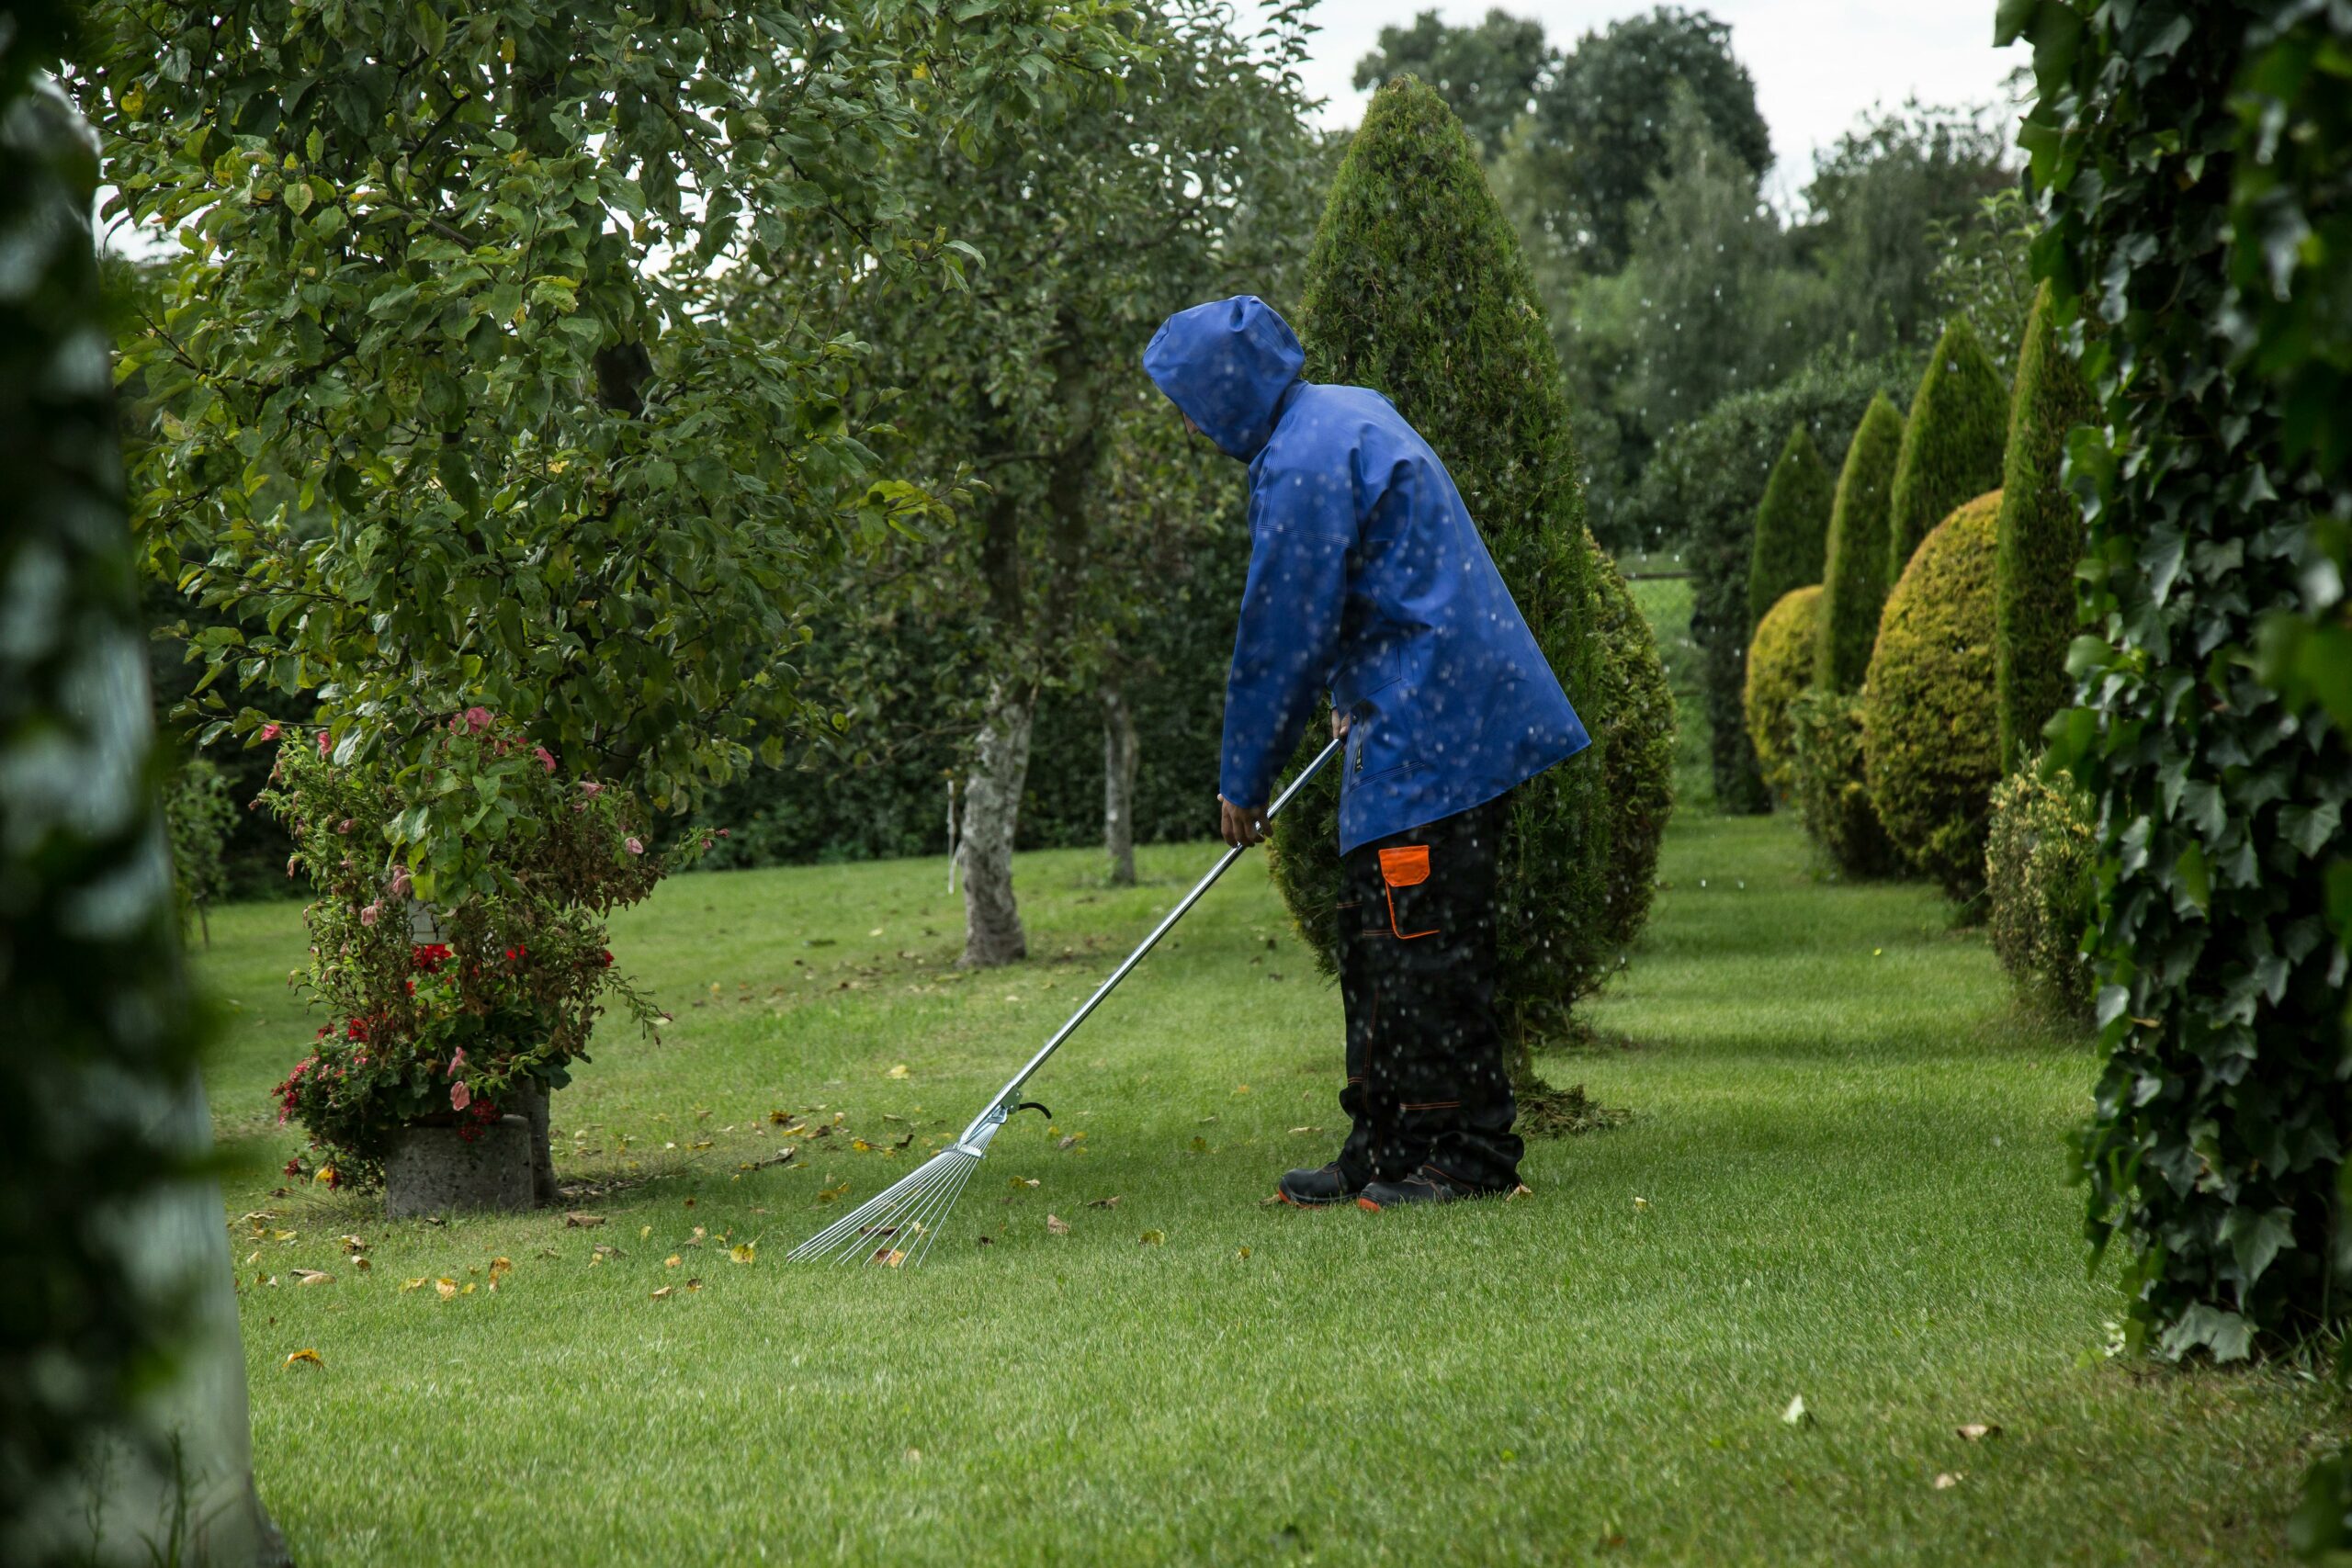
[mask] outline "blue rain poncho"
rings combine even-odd
[[[1366,389],[1305,382],[1301,345],[1281,316],[1255,296],[1239,296],[1178,312],[1151,339],[1144,368],[1165,395],[1227,455],[1249,463],[1251,556],[1228,676],[1219,793],[1238,807],[1262,807],[1322,692],[1351,720],[1341,783],[1340,852],[1479,806],[1585,748],[1589,738],[1502,581],[1442,460],[1383,395]]]

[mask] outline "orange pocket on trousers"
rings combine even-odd
[[[1396,889],[1414,888],[1427,882],[1430,874],[1430,851],[1428,845],[1408,845],[1380,850],[1378,855],[1383,878],[1392,935],[1400,940],[1409,940],[1437,934],[1437,927],[1408,932],[1402,930],[1396,906]]]

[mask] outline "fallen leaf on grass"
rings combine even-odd
[[[1506,1196],[1506,1201],[1534,1197],[1533,1190],[1522,1182],[1514,1188],[1512,1191]]]
[[[1292,1135],[1311,1135],[1322,1134],[1325,1129],[1318,1125],[1303,1125],[1294,1127],[1288,1130]]]
[[[1067,1151],[1081,1143],[1086,1135],[1081,1132],[1063,1136],[1057,1145],[1057,1150]]]
[[[737,1264],[747,1265],[754,1262],[756,1256],[756,1243],[745,1243],[733,1246],[729,1252],[729,1260]]]
[[[345,1252],[355,1254],[364,1250],[367,1245],[362,1238],[356,1235],[346,1235],[339,1238]]]
[[[684,1283],[684,1289],[691,1292],[699,1291],[703,1288],[702,1281],[697,1278],[690,1278]]]
[[[1645,1198],[1638,1196],[1634,1196],[1632,1201],[1634,1208],[1638,1212],[1647,1210],[1650,1206],[1649,1201]]]
[[[1939,1491],[1950,1489],[1957,1485],[1961,1480],[1964,1478],[1964,1473],[1940,1472],[1934,1478],[1933,1484],[1934,1489]]]
[[[323,1362],[316,1348],[304,1348],[288,1354],[282,1364],[282,1370],[291,1368],[300,1362],[323,1369]]]
[[[444,1277],[434,1280],[435,1287],[439,1297],[444,1300],[451,1299],[459,1293],[458,1287],[453,1279]]]
[[[1815,1417],[1806,1406],[1804,1397],[1800,1394],[1793,1397],[1781,1417],[1784,1424],[1797,1427],[1809,1427],[1815,1423]]]
[[[1238,1248],[1236,1256],[1238,1260],[1247,1260],[1251,1255],[1251,1248],[1246,1246]]]
[[[651,1299],[658,1300],[665,1299],[672,1296],[674,1287],[671,1286],[664,1286],[650,1292]]]
[[[369,1271],[373,1268],[370,1259],[364,1255],[354,1256],[353,1261],[354,1267],[360,1271]]]
[[[1139,1236],[1140,1245],[1156,1246],[1163,1245],[1166,1239],[1164,1231],[1156,1228],[1145,1230]]]
[[[673,1269],[682,1266],[682,1257],[677,1254],[673,1254],[664,1259],[664,1267]]]
[[[1956,1432],[1965,1440],[1975,1442],[2002,1435],[2003,1428],[1998,1424],[1980,1423],[1968,1423],[1956,1427]]]
[[[1046,1221],[1046,1227],[1052,1235],[1067,1235],[1070,1230],[1069,1223],[1049,1213]]]
[[[331,1273],[312,1269],[296,1269],[292,1271],[299,1285],[305,1286],[333,1282],[334,1277]]]
[[[822,1189],[816,1195],[818,1201],[830,1203],[846,1195],[850,1190],[850,1183],[844,1180],[837,1185]]]
[[[404,1280],[399,1289],[403,1292],[416,1291],[430,1282],[430,1277],[419,1277]]]
[[[567,1228],[585,1228],[602,1225],[605,1223],[604,1216],[578,1212],[568,1212],[565,1216],[564,1224]]]
[[[1010,1178],[1009,1185],[1015,1190],[1026,1188],[1031,1189],[1036,1188],[1041,1184],[1039,1179],[1024,1179],[1017,1177]]]
[[[1088,1201],[1087,1207],[1109,1209],[1115,1208],[1121,1201],[1120,1194]]]
[[[886,1078],[904,1080],[910,1077],[909,1069],[906,1064],[901,1063],[894,1066],[885,1075]]]

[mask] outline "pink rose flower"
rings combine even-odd
[[[290,878],[296,874],[299,865],[299,855],[290,855],[287,863],[287,875]]]
[[[265,742],[277,740],[281,733],[281,726],[274,721],[264,725],[260,731],[260,739]]]
[[[581,780],[580,786],[585,795],[593,797],[602,793],[605,786],[594,780]]]
[[[469,729],[477,734],[489,727],[492,721],[492,716],[486,708],[477,705],[467,708],[462,716]]]
[[[544,745],[535,745],[533,749],[534,754],[546,772],[551,774],[557,771],[557,761]]]
[[[450,1101],[453,1111],[465,1111],[472,1101],[469,1087],[462,1080],[452,1084],[450,1091]]]
[[[455,1078],[465,1063],[465,1050],[461,1045],[456,1051],[446,1071],[445,1077]]]
[[[319,753],[322,760],[331,756],[332,747],[331,732],[322,728],[317,734],[316,739]]]
[[[381,901],[379,900],[365,907],[360,913],[360,920],[364,927],[374,927],[381,912]]]
[[[338,824],[335,830],[340,834],[346,835],[350,833],[355,824],[353,818],[344,818]]]
[[[639,838],[632,836],[627,839],[625,842],[628,852],[633,855],[641,855],[643,852],[643,845]]]
[[[408,897],[413,888],[410,874],[406,866],[396,866],[391,876],[389,891],[391,897],[403,898]]]

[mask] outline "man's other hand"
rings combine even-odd
[[[1220,795],[1218,799],[1221,816],[1220,835],[1227,846],[1241,847],[1257,844],[1265,838],[1266,823],[1262,808],[1244,808],[1236,807]]]
[[[1349,732],[1352,716],[1340,710],[1333,709],[1331,716],[1331,736],[1334,740],[1344,739]]]

